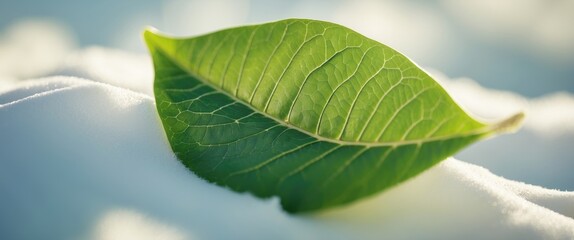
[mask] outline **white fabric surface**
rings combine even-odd
[[[407,182],[371,198],[344,207],[309,215],[290,215],[283,212],[276,199],[260,200],[248,194],[239,194],[203,181],[182,166],[174,157],[166,140],[150,96],[110,85],[76,78],[55,77],[21,84],[0,95],[0,230],[0,239],[309,239],[574,239],[574,192],[551,190],[505,179],[492,174],[486,169],[451,158]]]

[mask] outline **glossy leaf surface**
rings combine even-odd
[[[290,212],[304,212],[348,203],[388,188],[421,172],[480,138],[514,128],[522,117],[522,113],[496,124],[484,124],[468,116],[431,77],[404,56],[389,47],[342,26],[320,21],[297,19],[290,19],[259,25],[240,27],[191,38],[171,38],[149,31],[145,31],[145,38],[153,58],[156,73],[154,86],[157,108],[172,149],[183,163],[200,177],[240,192],[247,191],[261,197],[279,196],[284,209]]]

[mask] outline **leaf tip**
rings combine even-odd
[[[512,133],[517,131],[522,125],[525,116],[524,112],[519,112],[509,117],[504,120],[492,125],[492,132],[497,133]]]

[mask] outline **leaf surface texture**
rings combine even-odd
[[[496,124],[484,124],[467,115],[432,78],[407,58],[391,48],[340,25],[315,20],[289,19],[271,23],[234,28],[192,38],[171,38],[147,30],[144,35],[154,61],[155,75],[154,89],[158,111],[173,151],[186,166],[201,177],[240,192],[248,191],[260,197],[278,196],[284,209],[290,212],[305,212],[345,204],[386,189],[421,172],[480,138],[513,128],[523,118],[521,114]]]

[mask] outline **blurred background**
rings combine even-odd
[[[506,135],[475,144],[457,155],[459,159],[481,165],[501,176],[551,188],[574,191],[574,42],[574,0],[440,0],[434,1],[412,0],[346,0],[314,1],[212,0],[208,1],[156,0],[123,1],[111,0],[88,1],[66,0],[0,0],[0,83],[14,82],[23,79],[58,74],[69,74],[61,66],[77,60],[78,51],[95,46],[113,49],[125,57],[145,55],[145,48],[141,39],[141,32],[145,26],[152,26],[170,34],[185,36],[201,34],[227,27],[290,18],[314,18],[339,23],[399,50],[438,78],[453,95],[475,114],[487,118],[498,118],[522,110],[527,111],[528,117],[524,128],[514,135]],[[134,79],[149,77],[148,73],[141,73],[132,67],[130,74]],[[103,61],[102,69],[111,65]],[[128,71],[120,68],[113,71]]]

